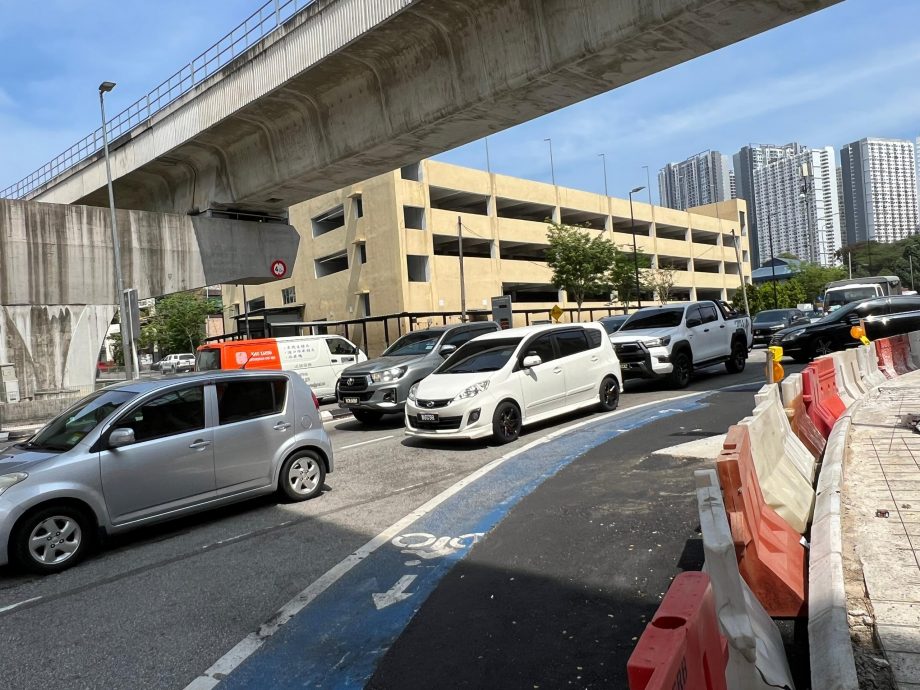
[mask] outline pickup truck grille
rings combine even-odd
[[[366,390],[369,381],[369,377],[365,375],[356,375],[352,376],[344,376],[339,379],[339,390],[342,392],[356,392]]]
[[[645,360],[647,350],[639,343],[619,343],[615,345],[615,350],[618,358],[621,363],[632,362],[641,362]]]

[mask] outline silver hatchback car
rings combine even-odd
[[[326,474],[333,471],[333,451],[319,414],[315,395],[297,374],[283,371],[219,371],[118,384],[93,393],[54,419],[29,440],[0,452],[0,566],[10,562],[39,573],[58,572],[80,561],[98,536],[120,532],[276,491],[284,498],[298,502],[321,494]]]

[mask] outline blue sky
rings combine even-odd
[[[730,155],[747,142],[780,143],[795,140],[812,146],[839,145],[868,135],[914,139],[920,132],[920,3],[915,0],[846,0],[835,7],[488,138],[493,171],[547,181],[551,180],[546,137],[552,138],[557,183],[594,191],[604,189],[600,153],[606,153],[610,194],[624,196],[629,188],[646,183],[644,164],[650,167],[654,200],[658,201],[656,171],[664,164],[710,148]],[[99,126],[97,84],[106,79],[120,84],[109,98],[110,115],[130,104],[210,45],[262,4],[252,0],[159,0],[155,3],[57,0],[28,3],[0,0],[0,46],[0,188],[21,178]],[[441,155],[445,161],[485,168],[485,148],[481,140]]]

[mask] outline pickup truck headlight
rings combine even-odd
[[[471,398],[488,389],[490,381],[486,380],[468,387],[463,391],[454,397],[453,401]]]
[[[0,496],[10,487],[22,481],[28,477],[28,473],[19,472],[1,475],[0,476]]]
[[[385,383],[395,381],[404,376],[408,367],[402,366],[400,367],[395,367],[384,371],[371,374],[371,380],[375,383]]]
[[[653,347],[666,346],[670,343],[671,337],[669,336],[659,337],[650,339],[645,341],[646,347]]]

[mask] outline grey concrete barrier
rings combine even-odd
[[[809,569],[809,612],[808,627],[812,684],[813,690],[859,690],[859,685],[849,632],[844,581],[841,522],[841,498],[843,471],[851,410],[836,422],[829,437],[817,485],[817,497],[811,531],[811,543]]]

